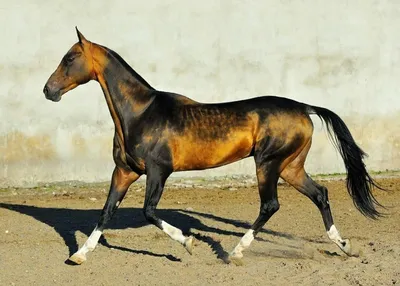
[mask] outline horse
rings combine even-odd
[[[248,248],[259,231],[279,208],[277,192],[278,179],[281,178],[310,199],[320,211],[328,237],[348,256],[354,255],[349,239],[343,239],[334,224],[329,203],[327,188],[315,182],[305,171],[304,164],[312,143],[313,125],[310,115],[317,115],[325,124],[331,140],[343,159],[347,174],[347,190],[356,208],[366,217],[376,219],[383,214],[376,208],[381,206],[372,193],[373,187],[380,188],[367,171],[363,159],[367,154],[357,145],[344,121],[331,110],[276,96],[261,96],[242,100],[220,103],[202,103],[180,94],[156,90],[126,63],[119,54],[109,48],[89,41],[75,26],[78,40],[67,52],[56,69],[49,78],[43,89],[46,99],[57,102],[69,91],[92,80],[98,81],[102,89],[115,127],[113,143],[113,159],[115,163],[108,195],[97,224],[85,243],[68,260],[73,263],[80,264],[87,260],[87,253],[94,250],[105,227],[112,217],[123,199],[130,185],[140,177],[146,175],[145,197],[143,211],[146,220],[166,233],[169,237],[183,245],[188,253],[192,255],[194,238],[183,234],[181,230],[158,217],[156,211],[167,179],[173,172],[216,168],[252,156],[255,162],[260,201],[259,216],[229,254],[228,262],[239,263],[243,256],[243,251]]]

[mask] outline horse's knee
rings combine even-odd
[[[260,208],[260,214],[263,215],[271,215],[278,211],[280,207],[280,205],[277,199],[273,199],[269,201],[262,204]]]

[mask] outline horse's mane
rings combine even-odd
[[[148,88],[154,90],[154,88],[143,78],[122,58],[119,54],[112,50],[106,47],[102,46],[100,47],[104,48],[107,52],[107,53],[117,60],[121,65],[131,73],[133,77],[134,77],[141,83]]]

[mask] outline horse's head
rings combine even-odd
[[[61,96],[67,92],[82,84],[84,84],[96,77],[94,72],[92,50],[92,43],[86,39],[76,27],[76,30],[79,41],[71,47],[62,59],[60,64],[48,80],[43,90],[44,93],[47,99],[57,102],[61,100]]]

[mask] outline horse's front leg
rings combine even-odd
[[[113,172],[111,182],[111,184],[108,196],[97,225],[87,240],[81,248],[68,259],[76,264],[80,264],[86,261],[86,255],[89,251],[93,251],[97,244],[102,234],[106,224],[110,220],[123,199],[130,185],[141,176],[131,171],[128,171],[120,167],[116,167]]]
[[[159,166],[151,166],[148,170],[146,182],[146,190],[144,206],[143,210],[145,217],[147,221],[153,224],[162,230],[172,238],[173,240],[177,241],[184,246],[189,253],[192,254],[193,240],[192,236],[188,237],[184,236],[181,230],[160,219],[155,213],[156,208],[162,195],[165,183],[170,173],[167,169]]]

